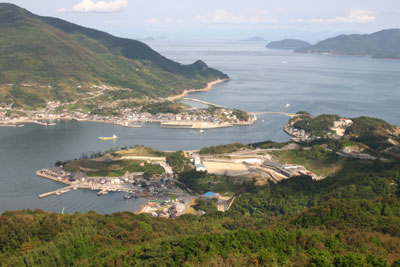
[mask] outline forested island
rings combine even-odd
[[[345,55],[366,56],[370,56],[377,58],[400,59],[400,50],[399,46],[400,38],[400,29],[388,29],[369,34],[363,34],[341,35],[321,41],[314,45],[305,47],[302,47],[295,50],[296,53],[308,53],[331,54]]]
[[[266,45],[267,48],[272,49],[291,50],[293,50],[301,48],[310,46],[311,44],[307,42],[302,40],[292,39],[283,39],[285,40],[271,42]]]
[[[302,111],[298,117],[289,121],[287,125],[309,134],[310,139],[297,139],[283,144],[269,141],[252,144],[236,144],[208,147],[189,155],[184,152],[165,152],[139,146],[95,155],[83,155],[82,159],[66,162],[58,162],[69,171],[86,171],[90,169],[89,177],[104,175],[117,177],[125,172],[143,172],[143,183],[164,173],[159,167],[144,164],[132,165],[120,164],[132,157],[145,156],[149,158],[165,157],[166,163],[173,168],[172,179],[177,181],[182,190],[190,190],[190,194],[211,196],[207,192],[212,191],[219,195],[233,197],[234,201],[228,210],[218,212],[219,200],[213,197],[209,199],[203,198],[192,204],[191,211],[171,219],[145,214],[136,215],[129,212],[120,212],[109,215],[101,215],[91,212],[84,214],[62,214],[40,211],[12,211],[3,213],[0,217],[0,260],[4,266],[66,265],[111,266],[133,265],[150,266],[394,266],[400,266],[400,190],[399,129],[382,120],[367,117],[345,118],[333,114],[314,116]],[[242,164],[249,167],[248,175],[237,176],[231,171],[236,168],[235,164]],[[289,176],[278,176],[279,170],[290,170],[295,166],[303,165],[306,170],[298,169]],[[362,153],[373,155],[374,159],[356,157],[355,147]],[[197,171],[194,163],[201,160],[208,171]],[[222,163],[227,164],[230,159],[229,172],[218,173]],[[253,168],[270,175],[256,175]],[[320,179],[310,175],[310,171],[316,173]],[[98,157],[103,157],[104,162],[100,164]]]

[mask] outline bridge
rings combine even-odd
[[[196,102],[210,106],[213,106],[219,108],[226,108],[228,107],[216,104],[209,102],[208,102],[201,100],[193,98],[189,98],[186,97],[182,99],[184,100]]]
[[[273,114],[287,116],[292,118],[295,117],[302,115],[300,114],[289,113],[283,112],[249,112],[250,115],[258,115]]]

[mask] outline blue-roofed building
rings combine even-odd
[[[201,197],[206,200],[208,199],[209,201],[209,199],[218,198],[220,197],[220,194],[212,192],[208,192],[204,194],[201,196]]]

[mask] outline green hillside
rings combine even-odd
[[[15,5],[0,3],[0,101],[15,102],[27,105],[37,105],[47,100],[60,100],[65,101],[77,98],[76,86],[82,87],[103,84],[118,87],[131,89],[130,97],[141,97],[146,96],[151,98],[172,95],[180,93],[185,89],[194,88],[204,88],[207,82],[228,77],[224,74],[209,67],[200,60],[190,65],[182,65],[164,57],[145,44],[138,41],[115,37],[103,32],[87,28],[55,18],[37,16]]]
[[[312,46],[296,49],[295,52],[302,53],[324,53],[348,55],[354,55],[371,56],[377,58],[391,58],[396,59],[400,58],[400,29],[387,29],[389,30],[384,30],[370,34],[358,35],[360,34],[346,35],[342,35],[322,41]]]
[[[387,163],[353,161],[349,167],[322,181],[315,181],[308,177],[299,177],[260,187],[247,187],[248,192],[238,196],[231,209],[227,213],[209,212],[203,216],[186,215],[173,219],[153,218],[148,215],[136,215],[126,211],[109,215],[101,215],[91,212],[84,214],[61,214],[39,211],[22,211],[6,212],[0,215],[0,261],[3,266],[372,266],[398,267],[400,263],[400,191],[399,162]]]

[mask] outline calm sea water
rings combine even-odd
[[[334,113],[350,117],[366,115],[382,118],[394,124],[400,124],[400,109],[398,105],[400,98],[400,61],[371,59],[367,57],[354,57],[294,54],[289,51],[274,51],[265,49],[262,43],[241,42],[225,43],[190,43],[150,42],[151,46],[166,56],[182,63],[191,63],[198,59],[202,59],[210,66],[223,71],[231,77],[231,81],[217,86],[211,91],[191,94],[193,97],[220,104],[249,111],[280,111],[295,112],[299,110],[306,110],[313,114]],[[259,117],[259,122],[253,126],[208,130],[203,134],[192,135],[187,129],[160,129],[157,124],[148,124],[141,128],[126,128],[109,125],[84,122],[62,121],[56,126],[28,125],[22,128],[0,128],[0,211],[23,209],[40,209],[60,212],[65,206],[65,212],[85,212],[92,210],[101,213],[110,213],[123,210],[136,211],[144,200],[124,200],[119,192],[97,197],[96,192],[85,190],[73,191],[63,195],[38,199],[38,195],[64,186],[33,175],[37,169],[53,166],[55,161],[71,159],[79,157],[84,153],[103,151],[115,147],[139,144],[150,146],[164,150],[197,149],[205,146],[238,142],[246,143],[267,140],[284,141],[290,139],[281,131],[288,118],[277,115],[264,115]],[[100,141],[96,138],[101,135],[111,135],[115,132],[121,138],[116,141]],[[289,102],[290,108],[284,107]]]

